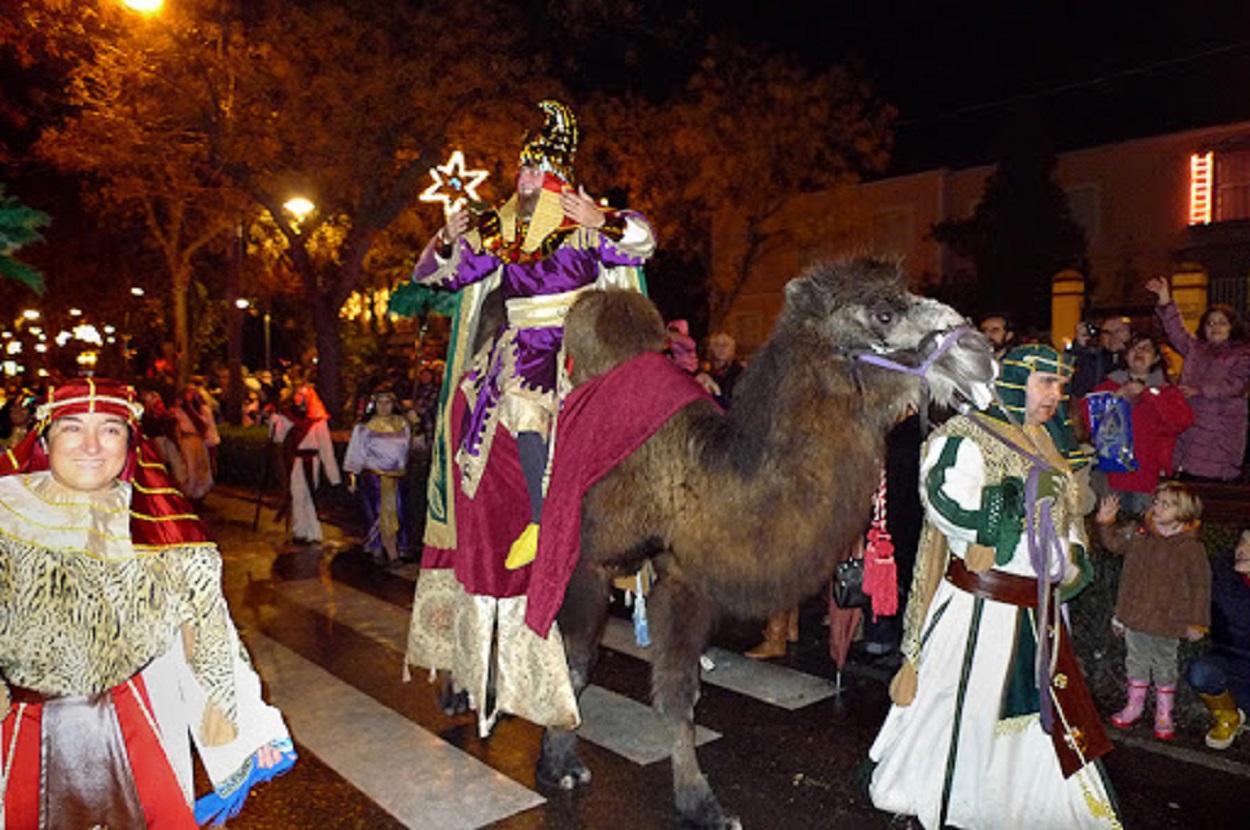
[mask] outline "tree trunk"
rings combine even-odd
[[[318,356],[316,387],[334,422],[339,420],[343,410],[344,396],[342,373],[343,347],[340,336],[338,309],[330,298],[320,294],[310,300]]]
[[[190,350],[188,295],[190,279],[190,269],[180,267],[175,269],[171,286],[173,303],[175,356],[177,373],[177,386],[179,390],[185,387],[190,377],[192,356]]]
[[[241,288],[241,276],[244,252],[243,227],[240,222],[232,247],[226,286],[227,310],[227,361],[229,375],[224,404],[224,413],[226,420],[233,424],[241,424],[244,393],[242,366],[244,312],[237,304]]]

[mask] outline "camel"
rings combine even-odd
[[[699,660],[719,615],[758,619],[821,591],[842,555],[865,530],[884,455],[886,434],[907,412],[935,404],[988,403],[995,369],[989,344],[949,306],[908,293],[898,265],[862,258],[815,267],[786,285],[783,311],[770,337],[739,381],[731,409],[725,414],[709,400],[688,404],[587,493],[583,501],[580,558],[558,614],[574,690],[579,696],[591,676],[606,621],[612,576],[633,573],[649,557],[660,575],[650,599],[653,706],[673,730],[671,758],[676,812],[686,826],[738,829],[740,822],[723,809],[696,761],[693,710],[699,694]],[[623,359],[663,343],[662,321],[648,299],[624,292],[595,292],[577,302],[566,321],[566,344],[576,382],[604,372]],[[571,790],[590,781],[590,771],[577,756],[575,731],[547,728],[536,770],[540,783]],[[923,376],[901,370],[924,365]]]

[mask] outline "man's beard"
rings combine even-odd
[[[518,215],[522,218],[527,220],[532,216],[538,200],[541,193],[541,189],[536,189],[529,193],[517,192],[517,205]]]

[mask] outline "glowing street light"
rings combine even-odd
[[[103,328],[104,333],[110,335],[115,333],[116,331],[115,327],[110,324],[105,324]]]
[[[27,309],[22,312],[23,318],[29,321],[33,321],[38,320],[41,316],[39,311],[35,309]]]
[[[245,298],[237,298],[235,301],[235,307],[241,310],[245,310],[250,307],[250,301]]]
[[[68,310],[69,315],[75,317],[82,316],[83,313],[81,309],[76,307],[73,307]]]
[[[302,196],[296,196],[289,199],[283,204],[283,208],[293,216],[297,222],[302,222],[304,218],[316,208],[315,204],[310,200]]]
[[[122,4],[133,11],[143,14],[154,14],[160,10],[163,6],[164,0],[122,0]]]
[[[146,294],[143,288],[138,286],[131,286],[130,291],[131,295],[137,297],[142,297]]]

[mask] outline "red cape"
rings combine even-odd
[[[566,588],[579,559],[582,502],[587,490],[653,435],[674,413],[697,400],[713,400],[693,378],[658,353],[644,353],[577,387],[567,397],[559,414],[552,471],[540,524],[537,557],[532,565],[527,596],[526,624],[539,635],[545,637],[563,601]]]

